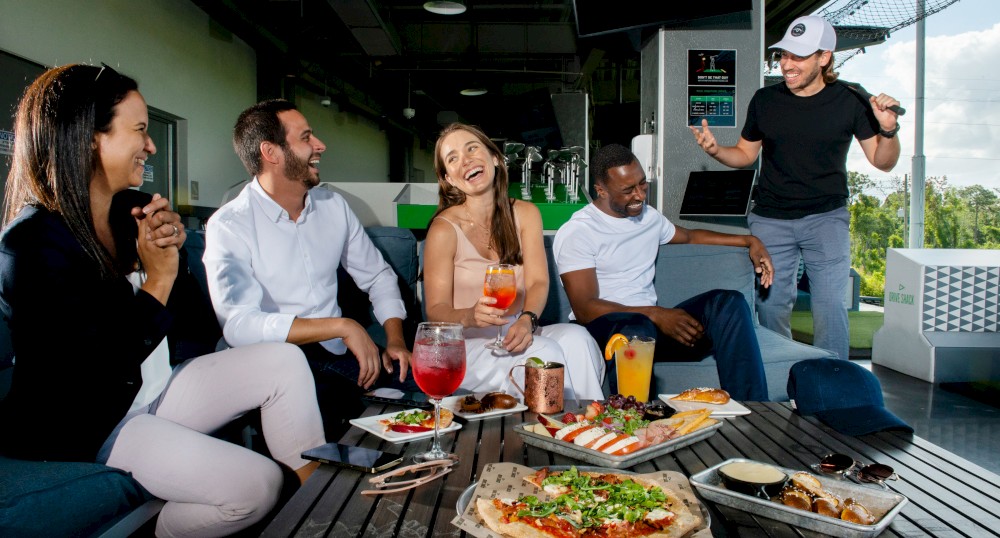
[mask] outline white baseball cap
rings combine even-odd
[[[836,45],[836,33],[830,22],[819,16],[811,15],[797,18],[791,24],[785,34],[783,39],[769,48],[785,50],[798,56],[807,56],[821,50],[835,51]]]

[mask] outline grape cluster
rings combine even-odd
[[[606,401],[607,405],[613,408],[623,410],[635,410],[640,416],[644,413],[646,405],[642,402],[637,401],[635,397],[631,395],[627,397],[620,394],[613,394]]]

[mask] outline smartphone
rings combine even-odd
[[[408,408],[415,408],[428,410],[433,409],[433,404],[428,401],[426,395],[420,392],[407,392],[395,389],[380,388],[362,395],[362,399],[370,404],[385,404],[396,405]]]
[[[308,450],[300,454],[303,458],[337,466],[345,467],[369,473],[377,473],[393,467],[403,461],[403,455],[388,453],[366,448],[335,443],[328,443]]]

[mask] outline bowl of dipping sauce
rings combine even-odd
[[[722,466],[718,469],[718,473],[727,489],[754,496],[764,499],[769,499],[779,494],[788,479],[788,475],[776,468],[767,464],[752,462],[734,462]]]
[[[650,403],[645,406],[643,419],[653,421],[671,417],[676,411],[676,410],[661,403]]]

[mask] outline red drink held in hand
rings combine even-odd
[[[514,301],[516,297],[516,289],[512,283],[512,286],[496,288],[484,287],[484,294],[491,297],[495,298],[496,302],[492,306],[496,308],[507,310]]]
[[[507,264],[496,264],[488,266],[484,283],[484,295],[495,298],[496,302],[491,306],[498,309],[506,310],[512,305],[516,298],[516,279],[513,265]],[[496,340],[485,347],[499,353],[507,352],[503,346],[502,326],[498,326],[498,332]]]
[[[464,341],[451,341],[434,345],[432,341],[428,339],[416,341],[413,350],[412,361],[412,370],[414,378],[421,390],[430,397],[436,399],[441,399],[454,393],[458,388],[464,378],[466,368]]]

